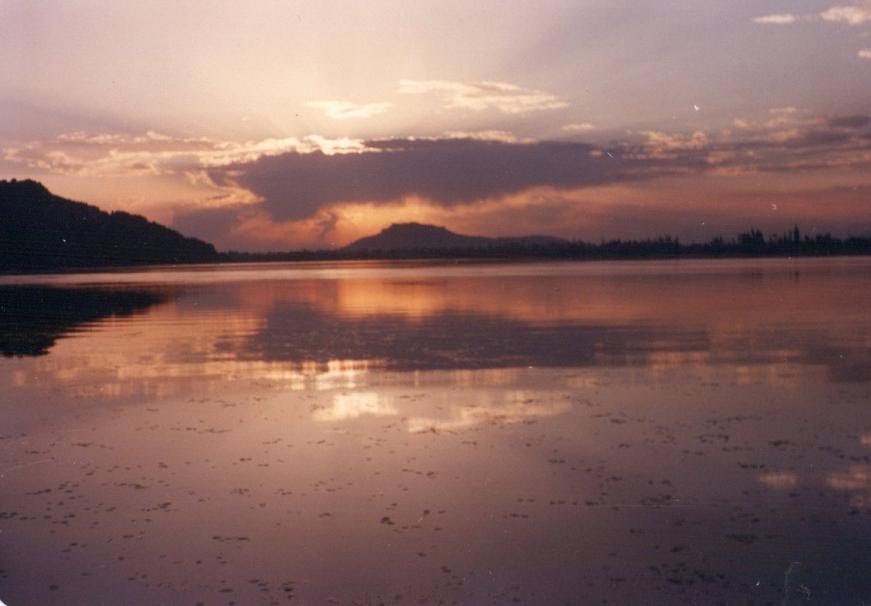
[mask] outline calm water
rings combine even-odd
[[[260,265],[0,279],[0,598],[11,606],[59,604],[484,604],[689,603],[858,604],[871,602],[871,258],[574,264],[346,264]]]

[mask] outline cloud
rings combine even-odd
[[[435,93],[443,96],[446,109],[464,109],[478,111],[493,109],[510,114],[516,114],[567,107],[568,103],[556,96],[542,91],[527,89],[508,83],[488,81],[470,83],[436,80],[416,80],[404,79],[399,82],[399,94],[426,94]]]
[[[834,6],[821,13],[820,16],[824,21],[845,23],[852,26],[857,26],[871,21],[871,5],[867,4],[862,5]]]
[[[307,221],[293,222],[273,220],[261,204],[247,204],[243,203],[207,208],[178,208],[171,222],[171,226],[185,234],[193,235],[214,243],[221,249],[238,250],[285,250],[292,247],[309,247],[320,248],[331,245],[330,238],[341,218],[335,214],[323,213]]]
[[[386,112],[393,104],[385,102],[358,105],[348,101],[334,100],[325,100],[323,101],[311,101],[305,104],[309,107],[323,110],[326,116],[332,119],[338,120],[355,119],[365,119]]]
[[[791,107],[771,109],[767,118],[761,120],[737,119],[733,123],[739,133],[737,137],[733,135],[732,141],[743,146],[760,144],[797,146],[816,145],[822,142],[832,143],[848,140],[855,141],[862,130],[871,125],[871,116],[861,114],[832,116],[820,116]]]
[[[863,115],[852,115],[850,116],[846,116],[833,118],[828,121],[829,126],[836,128],[856,129],[863,128],[871,124],[871,116]]]
[[[520,139],[511,132],[500,130],[488,130],[484,131],[447,131],[438,138],[457,139],[473,139],[480,140],[499,141],[507,143],[528,142],[533,142],[527,139]]]
[[[753,21],[758,24],[769,25],[791,25],[801,22],[822,21],[847,24],[851,26],[859,26],[871,21],[871,3],[867,2],[857,5],[837,5],[817,14],[805,14],[801,15],[790,13],[780,13],[770,14],[754,18]]]
[[[353,152],[362,149],[362,141],[347,138],[329,139],[315,135],[304,137],[270,138],[246,142],[224,141],[202,137],[178,137],[152,131],[143,134],[121,133],[92,133],[78,131],[62,134],[53,139],[29,142],[5,148],[2,153],[5,160],[30,168],[57,174],[77,176],[106,176],[145,172],[155,175],[180,175],[212,167],[253,161],[261,157],[294,151],[307,152],[318,150],[328,154]]]
[[[862,59],[864,59],[871,60],[871,49],[862,49],[857,52],[857,56]]]
[[[568,132],[588,132],[596,129],[595,125],[591,123],[587,122],[581,123],[572,123],[561,126],[561,130]]]
[[[723,175],[741,175],[751,173],[795,173],[833,168],[846,169],[857,169],[871,166],[871,117],[863,115],[829,116],[814,115],[793,107],[773,108],[762,120],[741,118],[734,121],[734,128],[720,131],[698,131],[691,133],[648,131],[641,133],[645,137],[636,155],[657,158],[664,162],[673,161],[676,170],[680,164],[689,166],[693,158],[706,163],[708,173]]]
[[[114,208],[136,208],[137,212],[146,212],[153,219],[164,221],[178,212],[187,212],[192,208],[216,208],[257,205],[261,200],[248,189],[239,185],[232,171],[223,172],[220,184],[214,181],[207,172],[213,168],[253,162],[259,158],[289,152],[310,153],[316,150],[325,155],[359,152],[363,147],[363,141],[345,138],[331,139],[320,136],[273,138],[241,142],[220,140],[203,137],[181,137],[150,131],[143,134],[75,131],[49,139],[22,143],[0,150],[0,158],[13,165],[25,169],[36,177],[56,175],[86,183],[102,183],[97,196],[91,195],[90,200]],[[134,182],[148,191],[135,190]]]
[[[825,126],[827,121],[824,117],[813,115],[792,106],[769,109],[767,118],[757,120],[741,118],[733,120],[733,124],[739,131],[743,131],[742,138],[763,138],[770,141],[781,142],[800,137],[805,130]]]
[[[207,174],[217,186],[227,184],[246,190],[262,201],[264,209],[274,221],[304,221],[347,204],[389,205],[415,199],[442,208],[483,203],[537,188],[567,190],[655,178],[670,175],[710,172],[722,175],[857,167],[871,164],[871,118],[863,115],[831,116],[813,115],[793,107],[772,108],[762,120],[739,119],[734,130],[677,132],[645,131],[604,147],[580,142],[518,141],[504,133],[482,133],[476,138],[464,133],[449,133],[438,138],[368,140],[359,143],[358,153],[328,155],[320,151],[292,151],[210,169]]]
[[[796,23],[802,19],[800,16],[788,13],[779,13],[777,14],[771,14],[754,18],[753,21],[758,24],[775,25],[788,25]]]
[[[704,148],[708,145],[709,141],[708,135],[702,131],[696,131],[689,135],[678,133],[675,134],[656,131],[646,131],[642,133],[647,137],[647,140],[649,149],[657,153],[663,153],[672,152],[678,150],[699,150]]]
[[[187,210],[179,213],[173,218],[172,226],[183,233],[188,234],[194,234],[208,241],[220,241],[222,246],[230,249],[237,248],[236,238],[241,227],[257,217],[258,211],[256,205],[235,204],[214,208],[206,208]]]
[[[445,223],[459,216],[480,216],[484,234],[514,216],[533,226],[532,207],[544,228],[576,224],[586,216],[575,208],[582,195],[608,187],[655,188],[662,178],[691,179],[709,176],[728,178],[759,174],[784,176],[860,173],[871,167],[871,116],[861,114],[820,116],[792,107],[779,107],[755,117],[737,119],[732,129],[673,132],[652,130],[629,133],[605,146],[573,141],[529,141],[502,131],[449,132],[433,138],[329,139],[317,135],[238,142],[157,133],[72,132],[50,139],[17,145],[4,151],[7,161],[51,174],[95,178],[95,182],[130,181],[153,187],[147,194],[160,199],[175,226],[225,247],[268,249],[321,245],[346,240],[356,229],[377,228],[394,216]]]
[[[220,184],[230,175],[238,185],[249,190],[262,199],[270,215],[277,220],[302,220],[314,216],[319,210],[347,202],[389,203],[411,197],[423,198],[433,204],[446,207],[493,198],[539,186],[571,188],[637,178],[638,172],[654,168],[658,161],[650,158],[624,158],[619,150],[606,153],[588,144],[563,142],[512,143],[493,140],[447,139],[396,139],[367,141],[365,153],[327,156],[321,152],[304,153],[292,152],[210,170],[211,179]],[[660,170],[670,170],[670,166],[659,166]]]
[[[723,156],[714,170],[720,174],[730,174],[737,175],[750,173],[799,174],[830,169],[845,170],[867,170],[871,165],[871,141],[868,134],[861,129],[848,129],[824,125],[820,127],[796,128],[787,130],[759,131],[744,134],[741,140],[727,138],[717,141],[708,148],[708,156],[711,160],[719,154]]]

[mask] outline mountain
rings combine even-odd
[[[219,260],[220,256],[212,245],[194,238],[188,238],[173,230],[140,216],[119,211],[108,213],[88,204],[72,201],[53,195],[42,184],[32,180],[13,181],[0,181],[0,271],[23,271],[85,267],[202,262]]]
[[[416,223],[399,223],[391,225],[375,235],[361,238],[344,247],[343,251],[354,252],[395,251],[437,251],[471,249],[481,249],[555,247],[569,245],[567,240],[549,236],[533,236],[493,238],[480,236],[471,236],[458,234],[440,226]]]

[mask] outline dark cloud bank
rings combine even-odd
[[[552,141],[525,143],[464,138],[367,140],[367,152],[336,154],[290,152],[247,162],[209,169],[210,178],[218,185],[243,187],[264,200],[261,204],[197,211],[177,217],[173,225],[184,232],[245,247],[245,243],[226,239],[233,226],[256,214],[265,214],[274,222],[299,221],[313,218],[339,204],[348,202],[391,203],[413,195],[445,208],[508,195],[541,186],[563,189],[641,181],[674,174],[699,175],[712,168],[779,173],[868,165],[866,152],[871,146],[871,117],[864,115],[832,117],[822,124],[806,125],[790,137],[780,139],[764,131],[744,133],[741,139],[716,139],[691,146],[681,139],[620,141],[604,147],[582,142]]]
[[[565,188],[602,184],[637,178],[644,168],[666,168],[663,161],[631,157],[620,150],[605,151],[584,143],[560,142],[514,143],[468,139],[439,139],[435,140],[387,140],[368,142],[371,152],[333,155],[293,152],[259,159],[252,163],[212,169],[209,176],[218,183],[226,183],[229,175],[234,175],[235,182],[263,198],[266,209],[275,220],[300,220],[314,216],[319,209],[347,201],[388,202],[415,194],[443,207],[515,193],[537,186]]]

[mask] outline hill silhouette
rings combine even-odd
[[[119,211],[109,213],[90,205],[55,196],[38,181],[0,181],[0,271],[21,271],[88,267],[203,262],[221,260],[213,245],[194,238],[188,238],[169,228],[150,221],[141,216]]]
[[[588,260],[633,259],[859,255],[871,255],[871,236],[853,236],[841,240],[829,234],[803,235],[797,226],[780,234],[765,235],[756,228],[728,240],[718,237],[706,243],[681,243],[678,239],[667,236],[643,240],[611,240],[594,243],[540,235],[513,237],[489,237],[458,234],[440,226],[417,223],[392,224],[377,234],[362,238],[342,248],[256,253],[235,251],[217,252],[212,244],[190,237],[140,216],[120,211],[104,212],[97,207],[56,196],[35,180],[0,180],[0,273],[92,268],[96,267],[196,263],[375,259],[391,260],[437,258],[523,259],[527,258]]]
[[[440,226],[415,223],[402,223],[391,225],[377,234],[362,238],[342,248],[330,249],[256,253],[232,251],[223,254],[224,260],[238,262],[284,261],[444,259],[544,259],[589,260],[782,257],[801,256],[871,255],[871,236],[850,236],[841,240],[827,233],[802,234],[798,227],[766,236],[756,228],[727,240],[719,236],[705,243],[681,243],[679,239],[668,236],[642,240],[602,240],[598,243],[547,236],[531,236],[507,238],[493,238],[458,234]]]
[[[346,246],[343,250],[350,252],[437,250],[460,250],[517,247],[560,246],[570,244],[567,240],[549,236],[532,236],[492,238],[488,237],[461,235],[440,226],[411,222],[413,223],[394,223],[377,234],[359,239]]]

